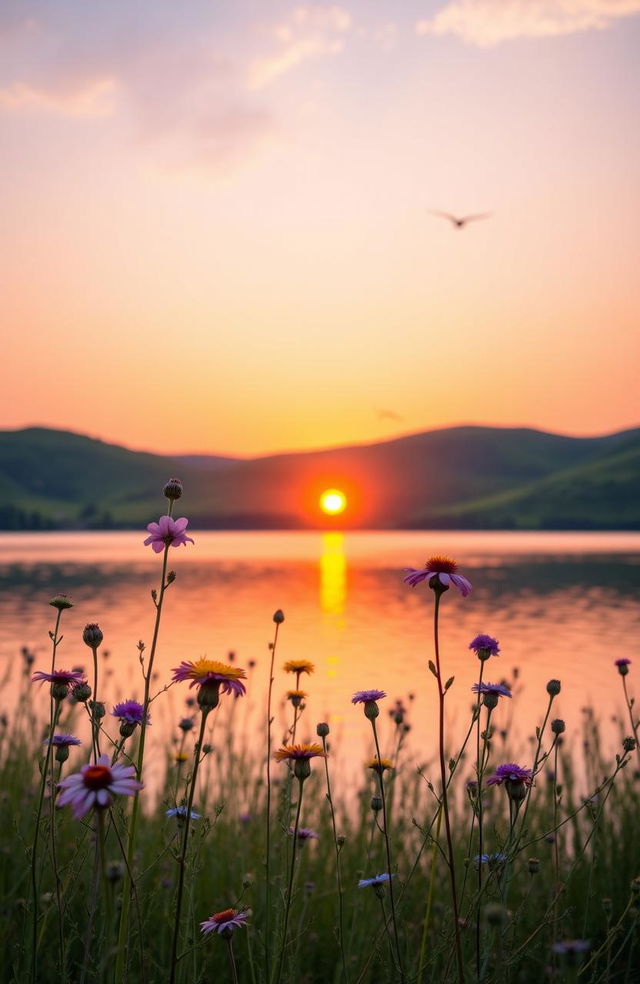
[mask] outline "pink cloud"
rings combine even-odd
[[[631,16],[640,12],[640,0],[449,0],[433,17],[421,20],[416,26],[417,33],[423,35],[454,35],[471,44],[487,46],[518,38],[538,38],[565,35],[581,31],[605,29],[618,19]]]
[[[270,33],[276,50],[252,62],[249,74],[249,86],[253,89],[263,88],[309,59],[335,55],[343,50],[346,36],[352,27],[351,15],[343,8],[336,6],[302,6],[295,9],[289,18],[272,29]]]

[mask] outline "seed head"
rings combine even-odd
[[[99,627],[99,625],[95,623],[88,623],[83,630],[83,640],[88,647],[94,650],[100,646],[103,640],[103,634]]]
[[[177,478],[170,478],[163,488],[163,495],[171,501],[179,500],[183,493],[183,486],[181,480]]]
[[[561,689],[561,681],[556,679],[551,679],[547,684],[547,692],[550,696],[555,697],[560,693]]]

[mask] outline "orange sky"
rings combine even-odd
[[[0,234],[5,370],[0,427],[13,428],[35,423],[81,431],[141,449],[249,454],[363,441],[454,423],[526,424],[577,434],[601,433],[640,423],[637,399],[640,297],[638,275],[640,0],[409,0],[401,9],[389,0],[333,4],[237,3],[180,5],[164,0],[135,5],[9,0],[0,13],[0,108],[2,223]],[[492,211],[491,217],[457,232],[431,210]]]

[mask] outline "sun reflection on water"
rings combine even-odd
[[[344,551],[344,533],[332,531],[322,533],[322,550],[319,561],[320,571],[320,599],[322,611],[332,615],[339,615],[343,612],[346,600],[347,591],[346,568],[346,559]]]

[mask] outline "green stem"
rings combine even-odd
[[[227,940],[229,958],[231,970],[232,980],[233,984],[239,984],[236,964],[233,951],[232,942],[232,938],[230,935]]]
[[[304,780],[300,778],[298,780],[299,785],[297,806],[294,826],[293,831],[293,845],[284,919],[281,947],[277,972],[275,980],[276,984],[280,984],[283,969],[284,959],[287,937],[289,916],[293,890],[293,882],[297,849],[297,842],[301,808]]]
[[[273,720],[271,711],[272,707],[272,692],[274,680],[274,664],[280,623],[276,622],[273,642],[271,648],[271,661],[270,665],[267,708],[267,744],[266,767],[266,862],[265,869],[266,884],[265,888],[266,894],[265,925],[265,981],[270,982],[271,966],[270,912],[271,908],[271,886],[270,871],[271,849],[271,746],[272,736],[271,729]]]
[[[200,761],[206,721],[209,712],[211,708],[207,706],[201,708],[201,723],[199,736],[195,752],[193,772],[190,785],[188,801],[186,809],[184,832],[181,853],[179,861],[179,877],[176,904],[176,910],[172,946],[169,984],[175,984],[177,967],[177,954],[180,926],[180,919],[184,886],[185,865],[191,819],[191,815],[194,798],[199,761]]]
[[[343,910],[344,906],[342,880],[341,875],[340,848],[337,838],[337,828],[331,790],[328,765],[326,737],[323,734],[322,739],[323,750],[325,754],[324,762],[327,787],[327,799],[329,804],[331,816],[336,862],[337,883],[339,896],[339,940],[344,980],[348,983],[348,976],[344,944],[344,925]]]
[[[393,885],[393,878],[390,843],[388,832],[388,821],[385,789],[381,766],[378,774],[379,786],[382,802],[383,824],[383,832],[386,852],[387,870],[389,877],[389,893],[394,939],[397,956],[397,960],[401,981],[405,981],[397,924]],[[375,719],[370,718],[373,732],[378,763],[382,763]]]
[[[99,737],[99,724],[100,720],[97,715],[98,689],[98,666],[97,647],[92,646],[93,663],[94,671],[94,680],[91,724],[92,726],[92,743],[94,755],[94,762],[100,757]]]
[[[127,946],[129,923],[129,914],[136,831],[139,812],[139,791],[136,791],[133,802],[131,819],[128,834],[126,859],[127,863],[122,892],[122,903],[114,975],[115,984],[125,984],[125,955]],[[164,549],[159,599],[155,602],[156,613],[153,636],[148,665],[146,671],[142,669],[145,683],[142,721],[140,727],[140,735],[136,770],[138,781],[141,776],[144,754],[151,681],[153,666],[157,645],[164,596],[167,585],[166,579],[169,544]],[[169,516],[171,513],[172,502],[170,503]]]

